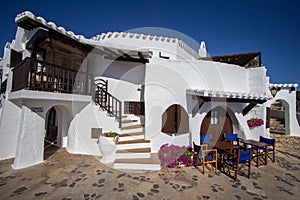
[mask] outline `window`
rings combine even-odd
[[[178,133],[187,133],[189,130],[189,126],[188,115],[184,108],[177,104],[174,104],[167,108],[167,110],[163,113],[162,118],[162,132],[171,134]]]
[[[134,112],[134,103],[132,102],[127,102],[129,101],[126,102],[125,100],[124,105],[124,114],[133,114]]]
[[[212,110],[211,113],[211,119],[210,124],[215,125],[219,124],[218,123],[218,121],[219,115],[218,110]]]

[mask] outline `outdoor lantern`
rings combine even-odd
[[[271,90],[271,93],[274,98],[275,96],[278,91],[279,90],[275,87],[273,87],[269,90]]]

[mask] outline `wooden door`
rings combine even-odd
[[[134,106],[133,104],[134,111],[134,115],[144,115],[145,114],[144,107],[144,102],[133,102]]]
[[[57,122],[57,118],[56,111],[54,107],[52,107],[49,112],[47,123],[46,135],[45,138],[46,142],[57,143],[57,133],[58,129]]]
[[[177,104],[175,104],[167,108],[167,110],[163,113],[162,118],[162,132],[167,133],[186,133],[190,130],[189,129],[188,115],[184,108]]]
[[[200,133],[200,134],[204,135],[209,134],[214,141],[222,140],[223,133],[233,133],[232,122],[227,112],[223,109],[219,107],[217,107],[209,112],[205,117],[202,122]]]

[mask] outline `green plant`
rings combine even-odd
[[[111,131],[103,133],[102,132],[101,136],[115,138],[112,140],[116,143],[114,144],[117,144],[119,139],[119,134],[115,132]],[[99,138],[97,142],[98,144],[99,142]]]

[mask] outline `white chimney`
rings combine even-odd
[[[200,57],[207,57],[207,55],[206,46],[204,41],[202,41],[200,45],[200,47],[198,53]]]

